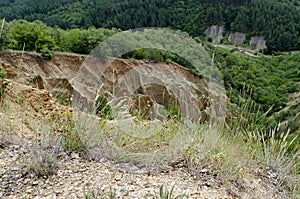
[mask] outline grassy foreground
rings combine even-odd
[[[35,137],[38,141],[32,149],[31,158],[26,165],[27,169],[38,177],[47,176],[55,174],[58,167],[57,163],[58,159],[57,155],[59,151],[65,151],[69,153],[78,152],[86,157],[100,158],[100,154],[104,154],[117,161],[124,162],[133,162],[137,164],[151,165],[151,172],[165,170],[181,162],[189,171],[197,173],[207,171],[225,184],[247,176],[253,171],[259,169],[261,173],[272,173],[278,177],[278,188],[284,188],[292,198],[299,198],[299,151],[293,151],[292,147],[294,140],[288,139],[289,132],[279,132],[280,137],[276,137],[278,128],[266,133],[259,131],[259,124],[244,126],[247,114],[241,109],[239,113],[242,117],[236,119],[234,125],[230,124],[219,133],[212,133],[206,125],[187,128],[175,119],[171,118],[164,122],[149,122],[135,117],[129,120],[121,121],[108,120],[76,112],[55,110],[45,115],[41,113],[36,119],[38,121],[32,129]],[[10,122],[9,117],[12,117],[12,110],[15,105],[25,103],[23,99],[16,102],[5,100],[1,107],[4,117],[1,121],[1,141],[14,138],[9,132],[17,132],[14,124]],[[93,197],[94,192],[90,190],[85,193],[86,198],[102,198],[98,195]],[[156,198],[173,198],[157,196]],[[110,194],[109,198],[113,198],[113,193]]]

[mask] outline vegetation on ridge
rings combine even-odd
[[[47,53],[51,53],[54,51],[68,52],[72,52],[82,54],[87,54],[101,42],[105,40],[108,37],[120,31],[116,29],[108,30],[110,29],[98,29],[94,28],[84,29],[79,29],[63,30],[59,28],[53,28],[46,26],[43,22],[39,21],[29,22],[25,20],[15,20],[4,24],[4,29],[2,35],[0,39],[0,50],[9,49],[18,50],[33,51],[44,54]]]

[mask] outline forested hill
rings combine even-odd
[[[64,29],[75,28],[87,28],[93,26],[97,27],[110,28],[115,27],[125,30],[140,27],[169,27],[182,30],[187,32],[193,36],[203,36],[207,26],[212,25],[224,25],[227,32],[232,32],[234,31],[247,33],[249,37],[253,35],[261,35],[266,37],[269,51],[279,51],[300,49],[300,13],[298,0],[184,0],[88,0],[2,0],[0,3],[0,17],[10,21],[14,19],[25,19],[31,21],[40,20],[51,26],[58,26]]]

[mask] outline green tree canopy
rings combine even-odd
[[[55,41],[51,35],[51,29],[44,24],[43,22],[39,21],[29,22],[25,20],[14,20],[9,24],[9,28],[8,32],[10,40],[7,48],[11,48],[17,50],[22,50],[24,46],[24,50],[31,51],[41,52],[42,48],[46,48],[50,50],[55,50],[57,47]]]

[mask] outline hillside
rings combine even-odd
[[[164,118],[163,121],[145,119],[143,112],[138,113],[134,112],[124,118],[107,118],[102,115],[94,116],[80,112],[67,106],[73,100],[67,96],[78,92],[83,96],[89,91],[95,97],[88,78],[84,79],[84,83],[81,91],[76,83],[81,78],[79,74],[84,73],[86,56],[59,54],[55,54],[51,60],[44,60],[39,55],[31,53],[0,52],[1,64],[7,73],[5,92],[2,96],[0,118],[0,171],[1,177],[0,196],[11,198],[99,198],[162,198],[181,196],[180,198],[230,198],[283,198],[297,197],[299,175],[293,170],[297,168],[297,153],[289,156],[283,151],[288,143],[283,139],[276,140],[270,137],[271,143],[261,143],[253,138],[254,131],[247,135],[240,129],[243,125],[235,127],[235,134],[226,131],[216,137],[205,129],[206,124],[204,119],[202,128],[185,130],[185,126],[176,119],[174,112],[171,118]],[[184,77],[181,81],[188,81],[190,86],[185,90],[192,93],[193,89],[200,91],[204,95],[209,95],[205,89],[208,83],[177,64],[171,63],[116,59],[108,67],[102,80],[107,88],[105,95],[111,101],[106,93],[118,88],[118,82],[122,82],[128,71],[144,68],[148,75],[158,70],[161,74],[173,72]],[[156,83],[149,90],[155,97],[146,99],[158,102],[163,99],[157,97],[162,91]],[[190,130],[196,133],[192,143],[184,142],[191,135]],[[123,107],[122,98],[118,98],[118,103],[104,104],[113,107],[119,104]],[[116,71],[114,84],[112,79],[104,79],[110,76],[112,71]],[[182,145],[191,144],[183,151],[179,150]],[[206,108],[210,106],[210,101],[202,110],[209,113]],[[142,106],[141,111],[145,111],[148,106]],[[148,88],[149,84],[145,84],[144,89]],[[144,131],[151,134],[145,136]],[[161,192],[162,196],[157,196]]]
[[[225,29],[225,34],[232,32],[242,32],[247,33],[248,40],[252,36],[263,36],[267,39],[268,52],[300,49],[300,21],[299,2],[286,0],[240,0],[230,1],[226,0],[212,1],[201,0],[201,1],[190,0],[186,1],[174,0],[153,0],[149,1],[133,0],[120,1],[94,0],[78,0],[74,1],[66,0],[43,1],[31,0],[17,0],[11,1],[5,0],[0,3],[0,18],[6,18],[7,22],[16,19],[25,19],[31,21],[40,20],[48,25],[60,27],[64,29],[75,28],[87,28],[93,26],[97,28],[118,28],[125,30],[142,27],[169,27],[187,32],[192,36],[197,36],[204,37],[207,26],[216,25],[223,25]]]
[[[1,0],[0,5],[0,56],[0,198],[153,198],[157,199],[176,198],[284,198],[300,198],[300,37],[300,1],[294,0],[110,0]],[[133,30],[142,27],[154,27]]]
[[[268,120],[263,122],[263,128],[267,130],[274,128],[279,122],[289,120],[296,117],[297,110],[283,110],[289,101],[289,95],[300,91],[299,82],[300,82],[299,75],[300,68],[299,63],[299,52],[288,53],[275,56],[266,56],[254,50],[250,54],[250,49],[237,47],[232,45],[215,46],[198,38],[193,39],[189,37],[193,42],[204,46],[205,50],[211,55],[215,54],[215,61],[216,65],[222,74],[226,91],[229,97],[231,102],[243,106],[245,101],[250,100],[255,108],[249,112],[267,113]],[[4,29],[0,41],[2,45],[0,49],[9,50],[9,49],[31,51],[41,53],[43,59],[50,59],[55,51],[89,54],[94,47],[112,36],[126,34],[126,30],[122,32],[116,29],[95,29],[97,28],[64,30],[57,28],[52,28],[39,21],[32,22],[28,22],[24,20],[17,20],[12,22],[4,24]],[[189,62],[176,54],[155,49],[143,49],[148,43],[149,38],[139,38],[138,40],[134,39],[121,47],[130,49],[134,46],[139,46],[137,49],[119,56],[119,58],[147,60],[167,62],[171,61],[187,68],[196,75],[203,75]],[[284,129],[291,127],[292,133],[300,133],[294,126],[293,120],[285,126]],[[168,40],[159,34],[150,36],[157,41],[166,41]],[[169,36],[173,49],[183,49],[178,42],[173,43]],[[186,51],[185,58],[191,58],[193,49],[189,47],[190,49]],[[185,34],[177,30],[177,34]],[[139,37],[136,31],[135,36]]]

